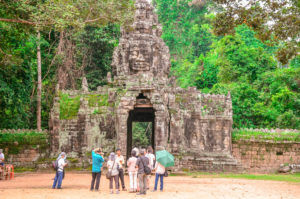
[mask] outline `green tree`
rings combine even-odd
[[[234,34],[235,29],[238,25],[245,24],[253,30],[254,30],[257,38],[270,44],[281,44],[277,51],[277,59],[283,64],[287,64],[290,59],[297,55],[299,48],[298,41],[300,29],[299,23],[300,19],[299,14],[300,4],[298,0],[286,0],[282,1],[272,0],[255,0],[247,1],[225,0],[213,0],[216,4],[223,7],[223,11],[217,13],[216,17],[213,24],[215,34],[217,35]]]
[[[88,26],[82,31],[76,34],[75,38],[76,50],[76,63],[80,66],[84,65],[84,72],[89,84],[89,88],[92,90],[96,90],[98,86],[101,86],[107,83],[106,78],[107,72],[111,72],[111,63],[113,51],[117,44],[120,36],[120,29],[119,25],[114,25],[110,24],[104,27],[96,27]]]
[[[138,147],[143,147],[145,148],[151,145],[152,126],[150,122],[133,122],[132,135],[132,141],[133,146]]]
[[[129,0],[125,1],[94,1],[84,0],[70,1],[60,0],[56,1],[50,0],[45,1],[35,0],[23,0],[19,1],[13,0],[6,1],[0,0],[0,25],[8,29],[12,27],[20,28],[20,32],[22,32],[29,37],[38,31],[35,41],[37,45],[30,44],[35,47],[37,51],[34,58],[31,56],[29,57],[30,63],[41,63],[40,57],[46,56],[54,58],[51,63],[39,64],[38,71],[46,72],[45,76],[42,78],[40,73],[37,75],[39,80],[43,79],[43,82],[38,81],[38,94],[37,98],[23,96],[26,100],[30,98],[30,102],[37,102],[38,106],[30,106],[31,112],[33,109],[37,110],[38,128],[40,128],[40,109],[42,94],[48,95],[46,102],[42,101],[42,105],[46,105],[46,109],[49,110],[49,103],[51,103],[53,95],[49,95],[49,88],[53,92],[55,82],[60,76],[66,77],[64,73],[59,73],[62,71],[73,71],[69,74],[79,74],[78,71],[82,68],[76,68],[77,63],[73,60],[73,56],[68,56],[74,53],[73,47],[74,38],[70,38],[65,32],[82,30],[86,26],[91,26],[102,27],[109,23],[114,23],[125,24],[129,23],[132,19],[134,7],[133,6],[133,1]],[[8,40],[3,40],[9,42],[1,46],[0,52],[1,64],[15,63],[19,64],[24,61],[19,55],[10,53],[11,49],[11,45]],[[39,47],[45,34],[40,31],[49,31],[49,38],[53,31],[60,32],[60,37],[59,42],[52,42],[48,52],[42,52],[47,49],[41,48],[41,56]],[[53,78],[52,74],[53,68],[62,68],[59,66],[71,66],[65,70],[55,70],[58,78]],[[31,81],[35,84],[29,87],[35,94],[36,88],[34,78]],[[46,92],[41,92],[41,84],[46,85]],[[52,46],[57,47],[56,55],[52,52]],[[10,110],[6,113],[11,116],[14,111]],[[27,110],[23,110],[22,116],[25,116]],[[13,43],[18,41],[19,38],[14,38]],[[49,114],[42,112],[42,117]],[[42,66],[51,67],[45,70]],[[75,77],[66,75],[72,79]],[[12,128],[19,128],[17,125]],[[4,75],[8,71],[3,71]],[[27,126],[29,122],[24,122]],[[6,128],[6,125],[0,128]],[[22,49],[23,43],[20,44]],[[12,99],[16,100],[12,95]],[[54,38],[57,37],[54,33]],[[42,34],[40,40],[40,34]],[[9,23],[4,25],[4,23]],[[33,74],[34,72],[30,70]]]

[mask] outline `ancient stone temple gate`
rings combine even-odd
[[[120,147],[125,155],[129,154],[132,147],[132,122],[136,121],[143,122],[152,122],[153,129],[152,142],[154,148],[164,147],[176,156],[176,165],[173,169],[187,168],[201,170],[223,170],[236,169],[237,161],[231,157],[232,106],[230,94],[226,96],[203,94],[194,88],[184,89],[176,86],[173,78],[169,78],[170,64],[170,57],[168,48],[160,37],[162,33],[162,28],[152,6],[145,0],[137,0],[135,19],[131,31],[122,30],[119,46],[115,49],[112,62],[113,78],[108,73],[108,86],[99,87],[97,91],[89,92],[84,77],[82,90],[57,90],[57,96],[51,114],[50,124],[52,153],[56,153],[63,150],[75,157],[84,157],[92,148],[101,146],[107,152],[113,151],[116,147]]]

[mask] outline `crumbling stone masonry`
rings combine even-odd
[[[145,0],[136,0],[136,12],[134,22],[129,30],[122,29],[119,45],[114,52],[112,64],[113,76],[108,74],[108,86],[99,87],[97,91],[89,92],[87,88],[87,82],[84,77],[82,90],[57,90],[57,94],[51,114],[50,124],[51,136],[51,148],[52,154],[56,154],[60,151],[66,151],[74,157],[84,157],[92,148],[101,146],[106,152],[110,152],[116,147],[122,147],[124,155],[128,155],[132,147],[132,122],[136,121],[143,122],[152,122],[153,128],[152,144],[154,148],[164,147],[176,156],[176,165],[173,170],[188,169],[211,171],[235,170],[239,167],[238,162],[231,156],[232,146],[231,142],[232,120],[232,105],[230,93],[226,96],[203,94],[195,88],[184,89],[176,86],[174,78],[169,78],[170,64],[170,57],[169,50],[161,38],[162,27],[158,22],[158,17],[154,12],[154,8]]]

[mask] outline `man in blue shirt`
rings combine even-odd
[[[96,180],[96,184],[95,189],[97,192],[99,189],[100,180],[101,174],[101,170],[104,160],[102,150],[101,148],[97,148],[92,151],[92,179],[91,186],[90,190],[93,191],[94,189],[95,180]]]

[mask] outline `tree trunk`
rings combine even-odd
[[[81,68],[76,67],[76,58],[75,60],[76,47],[71,37],[72,33],[67,31],[61,31],[60,34],[60,38],[57,50],[57,55],[62,59],[62,63],[59,64],[57,72],[57,77],[60,89],[76,89],[76,82],[80,77],[81,79],[84,67],[83,65]]]
[[[40,40],[40,31],[38,31],[37,36],[37,68],[38,78],[37,95],[37,130],[40,131],[41,131],[41,93],[42,89],[41,66],[41,57]]]

